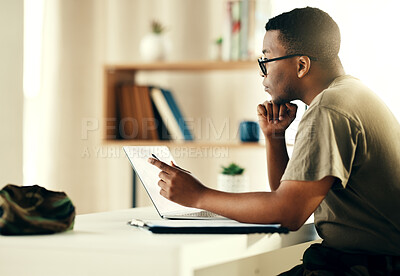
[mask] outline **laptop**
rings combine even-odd
[[[215,220],[228,219],[224,217],[201,209],[186,207],[169,200],[160,195],[161,188],[158,186],[159,176],[158,176],[161,170],[148,162],[148,158],[153,157],[152,153],[160,160],[168,164],[172,161],[176,164],[175,160],[174,160],[168,147],[164,146],[124,146],[123,149],[137,175],[144,187],[159,215],[164,219],[211,219]]]

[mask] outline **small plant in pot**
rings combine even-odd
[[[218,177],[218,190],[228,192],[249,192],[249,183],[247,175],[243,173],[245,169],[241,167],[235,163],[231,163],[226,167],[222,166],[222,170]]]
[[[144,36],[140,44],[140,52],[142,59],[148,62],[155,61],[161,61],[166,60],[171,49],[171,43],[164,34],[166,29],[159,21],[153,20],[151,23],[151,32]]]
[[[223,39],[222,37],[218,37],[214,42],[216,48],[215,59],[218,60],[222,60],[222,53]]]

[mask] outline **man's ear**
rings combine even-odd
[[[300,56],[298,60],[298,65],[297,72],[298,78],[302,78],[307,75],[311,67],[311,61],[309,57],[305,56]]]

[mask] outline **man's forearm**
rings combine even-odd
[[[283,181],[280,188],[276,191],[268,192],[228,193],[204,187],[196,193],[196,202],[192,205],[188,206],[207,210],[238,221],[248,223],[258,223],[265,224],[278,223],[291,230],[298,230],[321,203],[330,189],[336,179],[330,175],[320,180],[316,181]]]
[[[268,178],[270,187],[273,192],[279,187],[281,178],[286,168],[289,159],[287,151],[284,135],[281,137],[272,137],[266,138],[266,148],[267,162]]]
[[[198,203],[195,207],[207,210],[238,221],[248,223],[261,223],[265,224],[276,223],[280,223],[283,216],[282,212],[285,208],[281,207],[282,203],[278,198],[275,192],[261,192],[239,193],[228,193],[206,188]]]

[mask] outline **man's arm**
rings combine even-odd
[[[149,162],[161,169],[159,185],[161,188],[160,194],[168,199],[185,206],[198,208],[210,211],[241,222],[252,223],[260,223],[264,224],[277,223],[292,230],[297,230],[307,219],[319,205],[326,195],[333,183],[335,178],[330,176],[324,178],[318,181],[283,181],[277,191],[269,192],[233,193],[228,193],[215,190],[205,187],[195,178],[190,174],[176,167],[168,165],[156,159],[150,158]]]
[[[280,138],[266,138],[266,152],[267,162],[268,180],[271,191],[275,191],[279,188],[280,182],[288,163],[289,159],[286,146],[286,141],[284,137]]]
[[[269,184],[272,191],[278,190],[281,178],[286,168],[289,159],[286,146],[285,133],[286,130],[296,117],[297,107],[296,105],[288,103],[283,105],[278,105],[267,101],[257,106],[257,112],[260,126],[266,140],[267,167]]]
[[[205,209],[242,222],[251,223],[261,223],[265,224],[274,223],[279,223],[283,226],[291,230],[295,230],[299,229],[320,204],[330,189],[334,181],[333,177],[328,176],[318,181],[284,181],[276,191],[272,192],[260,192],[236,194],[225,193],[213,190],[206,190],[198,204],[198,208]]]

